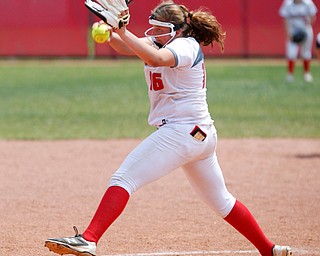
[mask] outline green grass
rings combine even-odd
[[[213,113],[220,136],[225,137],[302,137],[306,138],[319,137],[320,133],[320,72],[318,64],[312,68],[315,78],[314,84],[306,84],[302,78],[302,67],[297,66],[296,82],[289,84],[284,81],[284,78],[286,70],[282,63],[273,65],[261,65],[238,66],[234,65],[226,67],[222,66],[217,69],[209,68],[208,76],[209,86],[209,103],[211,112]]]
[[[0,139],[26,139],[30,140],[77,139],[143,138],[155,129],[147,125],[149,105],[143,71],[143,65],[140,61],[128,60],[101,61],[93,60],[72,61],[68,60],[36,61],[10,61],[2,60],[0,64]],[[296,82],[290,84],[284,83],[285,67],[285,62],[267,62],[263,65],[253,61],[227,61],[219,60],[207,60],[208,100],[211,113],[219,132],[219,137],[269,137],[320,138],[320,65],[314,61],[311,65],[315,80],[313,84],[307,84],[302,81],[302,66],[297,66]]]

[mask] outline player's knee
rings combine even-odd
[[[111,178],[109,183],[109,187],[114,186],[118,186],[124,188],[129,194],[130,195],[137,190],[137,187],[134,181],[128,177],[124,174],[119,173],[121,174],[117,173],[113,174]]]
[[[235,204],[236,200],[236,198],[228,192],[227,192],[223,195],[211,197],[203,198],[204,200],[217,215],[223,218],[225,218],[231,211]]]
[[[230,213],[234,206],[236,201],[236,199],[230,194],[229,198],[227,199],[225,199],[224,203],[222,203],[218,205],[217,204],[214,208],[216,212],[220,217],[224,218]]]
[[[301,52],[301,57],[304,59],[309,60],[313,57],[312,56],[311,50],[305,50]]]

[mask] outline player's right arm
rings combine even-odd
[[[279,10],[279,14],[283,19],[284,28],[285,30],[287,39],[290,39],[291,36],[289,31],[289,27],[288,10],[288,1],[286,0],[284,0]]]
[[[134,56],[136,55],[121,38],[117,33],[112,32],[110,38],[109,45],[117,52],[123,55]],[[151,45],[150,41],[146,38],[139,38],[140,41],[147,44]]]
[[[153,43],[146,38],[143,39],[148,41],[146,43],[142,42],[141,39],[136,36],[124,27],[123,27],[116,32],[121,39],[127,46],[129,48],[146,64],[150,66],[156,67],[163,66],[172,67],[176,65],[176,59],[173,53],[169,49],[163,48],[157,48],[151,45]]]
[[[291,39],[291,35],[289,29],[289,23],[288,19],[284,18],[283,20],[285,32],[286,32],[287,39]]]

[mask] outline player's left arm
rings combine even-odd
[[[284,27],[286,34],[287,39],[291,39],[291,35],[292,36],[290,33],[289,28],[289,22],[287,18],[285,18],[283,19]]]
[[[318,11],[318,10],[316,6],[313,2],[314,1],[310,1],[309,6],[310,19],[310,23],[311,25],[315,24],[316,19],[316,15]]]
[[[316,19],[316,15],[312,15],[314,16],[311,16],[310,21],[311,25],[315,24]]]

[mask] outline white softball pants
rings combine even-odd
[[[301,44],[297,44],[288,39],[286,43],[286,53],[287,59],[291,60],[295,60],[298,58],[299,54],[299,48],[300,50],[300,54],[303,60],[309,60],[312,58],[312,54],[313,34],[313,30],[311,26],[306,29],[307,36],[305,41]]]
[[[199,126],[208,135],[204,141],[200,141],[191,136],[190,133],[193,129],[195,125],[166,124],[153,133],[143,141],[129,154],[116,172],[112,175],[109,186],[119,186],[125,189],[131,194],[143,186],[160,178],[168,174],[177,168],[182,167],[190,183],[197,194],[219,215],[223,218],[227,216],[232,209],[236,200],[229,192],[226,187],[223,175],[216,156],[217,134],[214,125]]]

